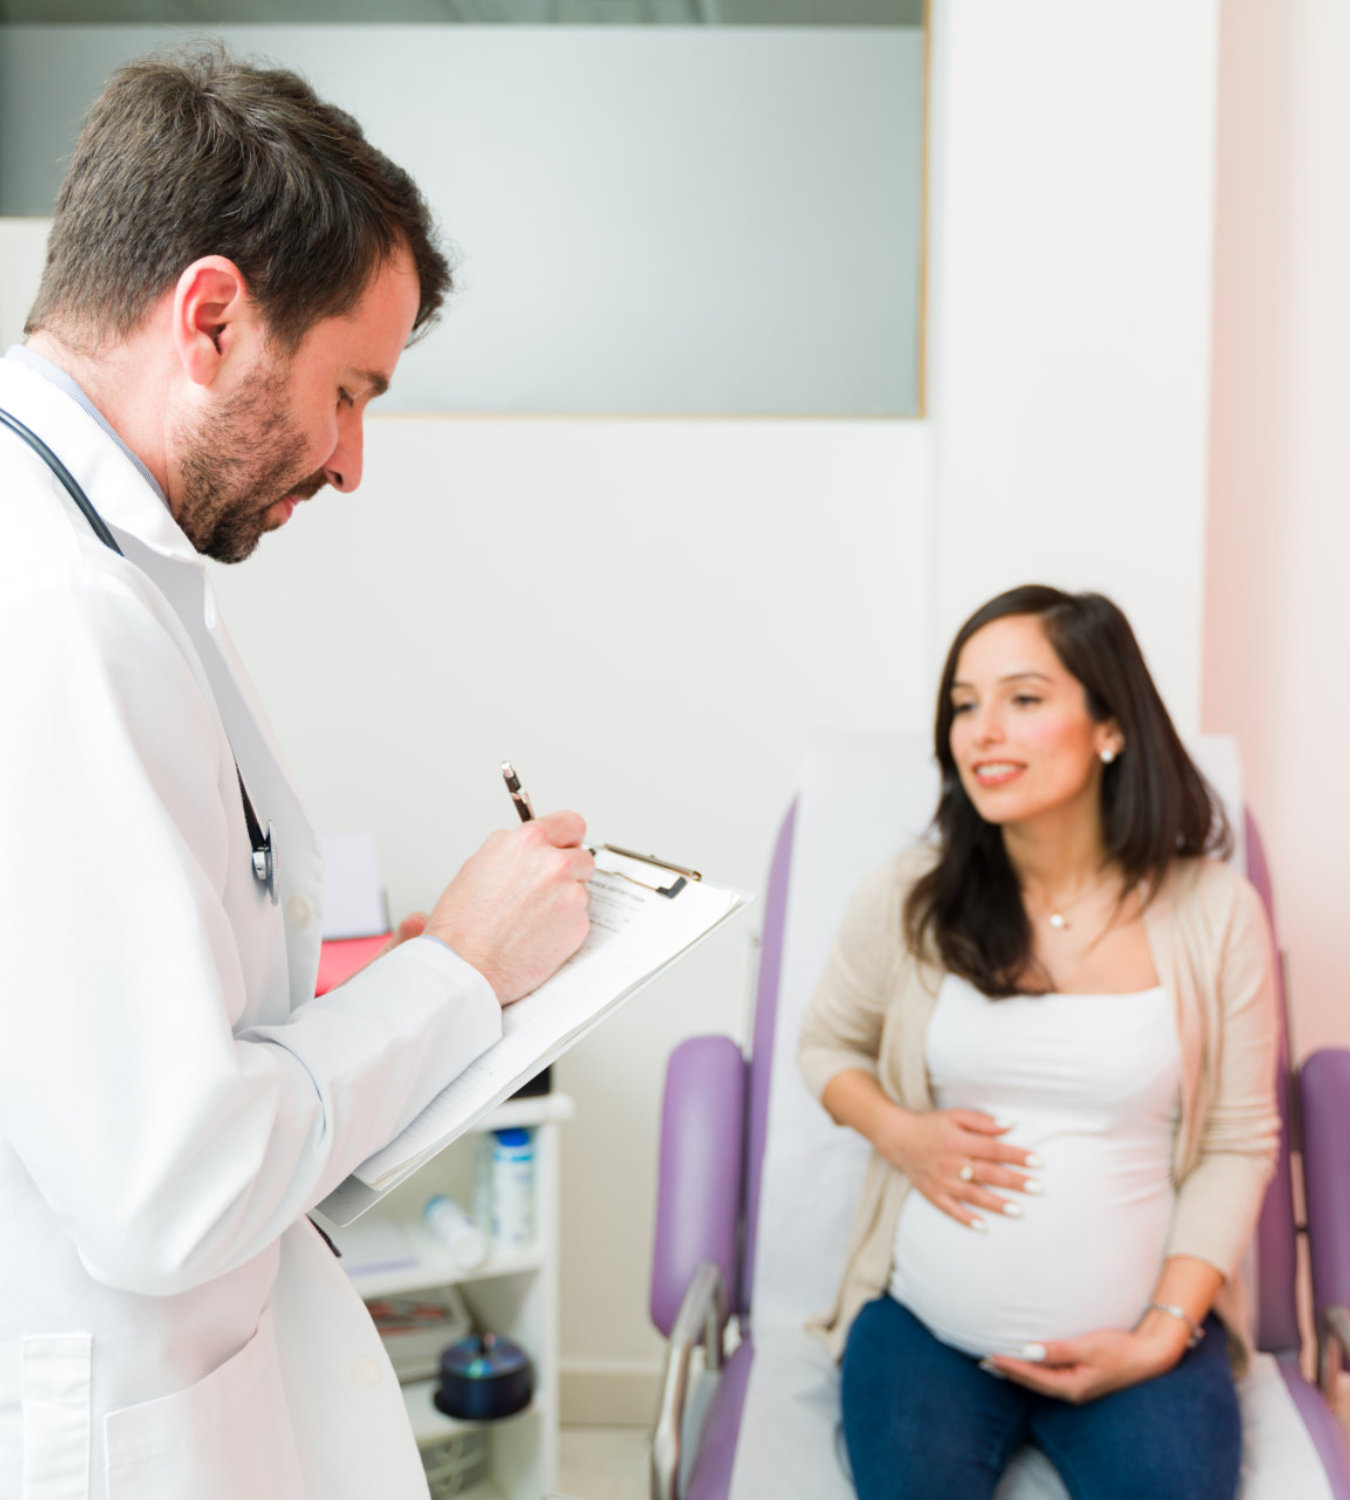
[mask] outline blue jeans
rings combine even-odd
[[[851,1328],[840,1371],[843,1429],[859,1500],[989,1500],[1013,1452],[1028,1442],[1043,1450],[1076,1500],[1233,1500],[1238,1486],[1242,1442],[1240,1414],[1221,1323],[1209,1317],[1206,1337],[1168,1373],[1078,1406],[1044,1396],[981,1370],[976,1360],[940,1342],[905,1307],[884,1295],[863,1308]]]

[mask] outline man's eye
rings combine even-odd
[[[348,406],[349,407],[354,406],[354,399],[346,389],[339,388],[339,404]]]

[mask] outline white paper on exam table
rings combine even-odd
[[[590,883],[590,933],[578,953],[533,993],[503,1010],[503,1037],[464,1070],[390,1144],[363,1162],[350,1177],[318,1205],[318,1212],[337,1227],[347,1225],[420,1166],[468,1130],[524,1083],[752,899],[745,893],[689,879],[674,897],[661,894],[655,887],[668,886],[677,878],[669,869],[602,848],[597,853],[597,873]]]

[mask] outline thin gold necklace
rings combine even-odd
[[[1109,864],[1099,876],[1067,903],[1053,903],[1048,916],[1049,925],[1057,931],[1064,931],[1069,929],[1071,925],[1065,913],[1071,911],[1105,883],[1112,873]]]

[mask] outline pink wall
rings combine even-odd
[[[1246,766],[1249,798],[1270,848],[1298,1054],[1350,1040],[1350,794],[1340,772],[1350,740],[1350,629],[1345,625],[1350,586],[1350,162],[1350,101],[1342,82],[1350,69],[1350,10],[1337,0],[1224,0],[1220,65],[1210,492],[1202,701],[1203,728],[1237,733]]]

